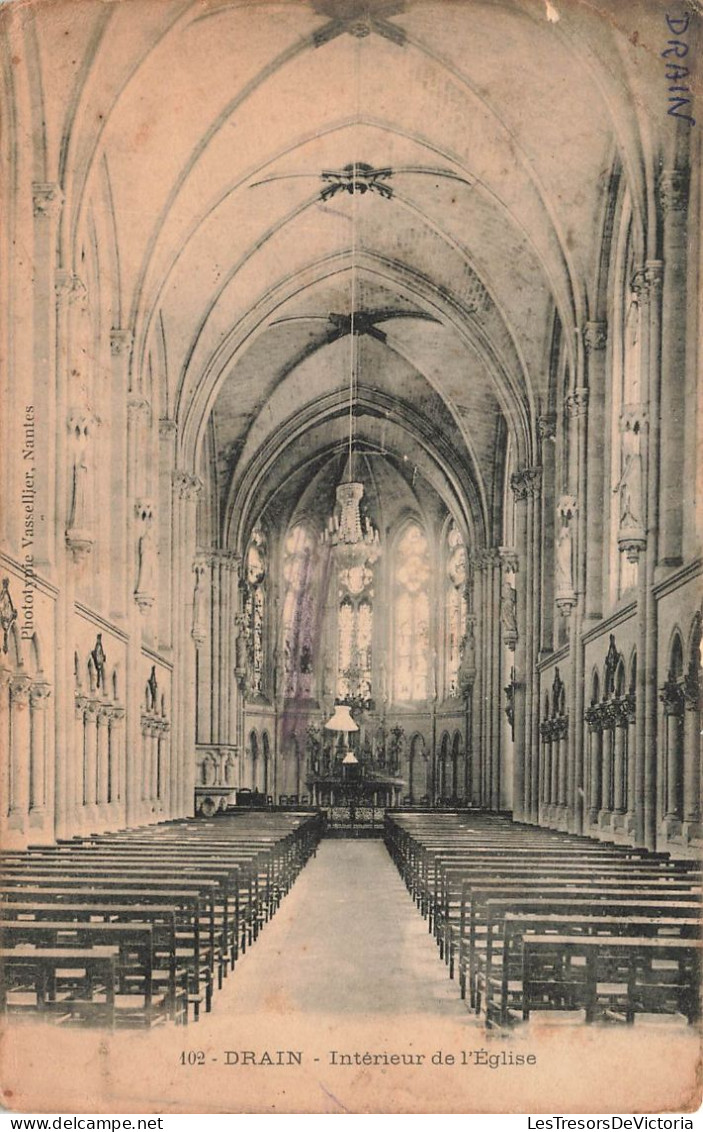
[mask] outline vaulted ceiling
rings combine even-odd
[[[593,316],[603,218],[613,169],[622,170],[640,226],[651,208],[647,185],[666,111],[659,50],[668,33],[657,5],[552,0],[283,0],[277,3],[152,0],[135,4],[64,3],[44,22],[39,8],[31,31],[43,79],[47,180],[53,167],[71,170],[61,234],[64,256],[75,256],[96,212],[109,211],[114,238],[115,324],[134,329],[134,372],[153,371],[160,385],[160,414],[178,420],[181,455],[215,476],[223,537],[238,510],[251,523],[275,501],[279,515],[290,516],[318,479],[331,483],[344,455],[352,305],[367,320],[357,324],[358,370],[357,442],[379,482],[406,486],[423,510],[428,490],[478,539],[490,538],[501,489],[507,436],[523,463],[534,459],[536,415],[547,406],[554,313],[564,329],[565,362],[573,374],[581,365],[579,328]]]

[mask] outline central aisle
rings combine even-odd
[[[213,1002],[213,1016],[236,1009],[247,1014],[286,1013],[364,1014],[415,1013],[467,1018],[466,1006],[460,1001],[457,982],[451,982],[436,947],[381,840],[322,840],[316,857],[310,861],[253,948],[244,955]]]

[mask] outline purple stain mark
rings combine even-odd
[[[350,1111],[339,1099],[335,1097],[333,1093],[329,1091],[321,1081],[318,1081],[319,1084],[323,1092],[341,1109],[346,1113],[350,1113]]]

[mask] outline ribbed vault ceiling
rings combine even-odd
[[[428,485],[477,535],[490,528],[507,433],[521,459],[531,460],[536,413],[547,404],[550,348],[555,310],[561,321],[569,366],[577,368],[582,341],[574,331],[595,313],[595,290],[605,198],[615,162],[627,177],[636,221],[647,211],[642,163],[667,107],[651,93],[661,81],[660,58],[645,45],[661,41],[663,17],[651,3],[623,5],[622,28],[595,4],[532,0],[331,0],[194,4],[163,1],[143,5],[136,20],[133,4],[62,5],[45,25],[36,19],[37,49],[42,62],[48,160],[73,171],[60,235],[65,256],[77,256],[95,209],[110,210],[115,238],[116,320],[134,329],[133,367],[156,373],[162,389],[160,413],[177,418],[182,457],[198,467],[208,435],[225,526],[228,506],[245,503],[254,519],[274,498],[289,518],[320,472],[342,458],[345,425],[342,401],[349,365],[349,336],[330,333],[350,311],[354,285],[358,309],[377,313],[379,335],[359,335],[360,395],[357,435],[378,476],[378,482]],[[339,171],[353,161],[386,171],[364,194],[339,188],[322,199],[323,171]]]

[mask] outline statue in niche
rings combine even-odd
[[[138,573],[135,591],[139,605],[152,603],[158,587],[157,552],[152,531],[153,519],[153,511],[149,505],[143,504],[138,509],[138,513],[142,526],[142,532],[138,541]]]
[[[459,674],[459,685],[462,691],[467,691],[475,677],[476,671],[476,646],[473,623],[469,622],[460,647],[460,652],[461,656]]]
[[[96,677],[96,689],[105,688],[105,668],[107,659],[102,642],[102,634],[98,633],[96,637],[96,642],[94,648],[90,654],[93,661]]]
[[[192,626],[191,635],[196,642],[201,642],[205,640],[206,635],[204,613],[204,588],[202,584],[202,578],[206,569],[202,562],[196,562],[194,567],[195,581],[192,604]]]
[[[301,674],[308,675],[312,673],[313,663],[311,646],[307,642],[302,645],[299,661],[299,669]]]
[[[557,539],[555,556],[556,574],[556,594],[571,594],[573,590],[572,559],[572,541],[570,525],[567,520],[562,522]]]
[[[615,640],[615,635],[610,633],[609,643],[609,647],[606,655],[604,669],[604,698],[614,693],[615,687],[615,675],[620,657]]]
[[[235,630],[236,634],[235,643],[235,665],[237,672],[242,673],[246,671],[247,665],[246,621],[244,615],[240,613],[235,616]]]
[[[619,511],[620,529],[625,530],[642,529],[644,521],[642,504],[643,490],[642,463],[639,447],[639,431],[635,428],[629,428],[624,431],[622,445],[623,467],[621,479],[618,487],[620,504]]]
[[[503,639],[507,647],[514,651],[518,638],[517,611],[517,594],[515,589],[507,580],[503,583],[501,599],[500,614],[503,630]]]
[[[88,537],[86,533],[90,520],[88,449],[90,434],[90,420],[87,413],[79,411],[70,416],[69,428],[73,441],[74,455],[71,482],[71,498],[69,530],[87,541]]]

